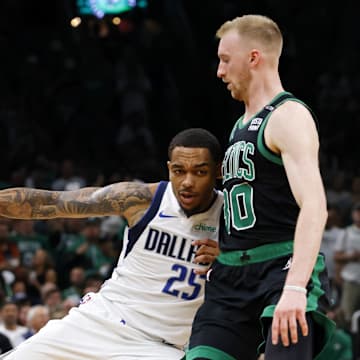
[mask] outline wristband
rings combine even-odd
[[[302,293],[306,295],[307,293],[307,289],[303,287],[294,285],[285,285],[283,289],[284,290],[286,290],[298,292]]]

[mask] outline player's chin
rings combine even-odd
[[[234,89],[230,91],[231,95],[234,100],[243,101],[243,97],[240,92],[235,90],[236,89]]]
[[[185,204],[181,203],[181,207],[185,213],[189,216],[190,216],[199,212],[200,212],[200,210],[198,204]]]

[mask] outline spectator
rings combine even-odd
[[[77,261],[78,264],[83,266],[86,270],[87,274],[98,273],[104,277],[108,272],[109,268],[112,264],[116,255],[113,249],[111,240],[107,242],[106,241],[102,242],[100,237],[101,225],[101,218],[89,218],[85,221],[85,225],[82,231],[83,240],[82,240],[74,250]],[[109,242],[110,244],[110,252],[109,249]]]
[[[18,322],[19,309],[16,303],[9,301],[10,302],[5,302],[1,308],[1,315],[2,323],[0,323],[0,332],[8,337],[10,341],[12,346],[15,347],[24,341],[23,335],[27,331],[26,327],[19,325]]]
[[[46,325],[50,318],[49,310],[46,306],[42,305],[35,305],[30,308],[27,314],[27,325],[28,331],[23,335],[25,340],[26,339],[32,336],[39,331],[42,327]]]
[[[330,282],[333,292],[334,300],[336,303],[339,296],[340,286],[339,281],[335,279],[336,275],[336,266],[334,258],[335,248],[339,238],[343,235],[344,230],[342,226],[341,216],[338,208],[334,205],[328,204],[328,216],[325,228],[323,235],[320,251],[324,254]]]
[[[47,277],[47,272],[54,269],[54,264],[52,259],[47,251],[41,248],[36,250],[32,259],[32,263],[31,270],[29,276],[30,283],[37,287],[40,292],[43,285],[50,280]],[[56,278],[55,281],[56,283]]]
[[[360,203],[360,176],[356,176],[352,179],[351,186],[351,192],[352,202],[353,204]]]
[[[79,303],[81,298],[83,295],[83,291],[85,283],[85,271],[83,267],[77,266],[71,269],[69,278],[70,282],[70,286],[63,290],[62,293],[62,297],[65,301],[67,299],[71,299],[75,304]]]
[[[339,239],[335,251],[334,258],[337,264],[338,272],[338,277],[342,286],[342,292],[340,302],[339,314],[344,316],[344,325],[348,330],[353,313],[358,309],[360,309],[360,203],[354,205],[352,212],[352,224],[346,227],[343,234]]]
[[[35,222],[32,220],[15,220],[13,227],[13,232],[11,235],[11,240],[16,243],[20,251],[21,255],[21,265],[29,269],[30,269],[32,265],[32,261],[33,257],[38,249],[48,249],[47,236],[37,233],[34,228]]]
[[[81,232],[84,227],[85,221],[84,219],[65,219],[63,225],[63,230],[59,229],[59,235],[60,239],[56,251],[55,255],[56,263],[56,268],[58,275],[58,282],[60,287],[63,288],[69,286],[68,279],[67,275],[72,267],[82,265],[78,258],[76,253],[76,249],[84,242],[83,236]]]
[[[86,277],[84,289],[83,294],[84,295],[90,292],[95,292],[95,293],[99,291],[101,287],[103,282],[103,277],[98,274],[91,274]]]
[[[19,265],[20,263],[20,253],[19,249],[16,244],[12,242],[10,238],[9,227],[9,223],[4,221],[0,221],[0,298],[8,297],[12,295],[10,288],[11,284],[14,280],[15,276],[14,273]]]
[[[5,270],[13,271],[20,263],[20,252],[18,246],[12,242],[10,238],[9,223],[5,222],[0,222],[0,271]]]
[[[331,183],[327,186],[326,193],[327,201],[329,204],[333,204],[337,206],[340,212],[340,214],[343,220],[345,225],[348,225],[349,221],[348,220],[348,213],[352,203],[351,194],[346,185],[346,180],[347,180],[345,172],[337,171],[334,176]]]
[[[49,309],[49,313],[50,319],[57,319],[61,318],[66,315],[67,311],[64,308],[63,303],[62,305],[61,291],[53,284],[48,284],[49,285],[45,287],[47,288],[43,288],[43,304]]]
[[[84,177],[76,175],[75,173],[73,160],[69,159],[64,159],[61,165],[60,172],[59,176],[55,179],[51,185],[52,190],[75,190],[86,185],[86,181]]]
[[[11,285],[11,289],[12,295],[11,297],[13,301],[17,303],[20,301],[22,301],[28,298],[28,291],[26,282],[24,280],[15,278],[14,282]]]
[[[19,310],[18,321],[19,325],[26,327],[27,327],[27,316],[29,311],[32,306],[30,302],[30,300],[26,299],[18,301],[17,302]]]

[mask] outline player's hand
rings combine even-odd
[[[308,336],[308,325],[306,319],[306,310],[307,298],[305,294],[293,291],[284,291],[281,296],[279,301],[275,309],[272,324],[272,344],[277,345],[280,337],[283,346],[289,346],[290,342],[295,345],[298,341],[298,325],[299,325],[303,336]]]
[[[200,240],[194,240],[192,243],[193,246],[198,247],[195,255],[194,262],[198,264],[211,264],[220,253],[218,242],[214,240],[210,239],[202,239]],[[194,273],[201,275],[206,273],[209,267],[202,269],[196,269]]]

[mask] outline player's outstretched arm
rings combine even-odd
[[[157,184],[145,184],[137,182],[122,182],[102,187],[88,187],[72,191],[51,191],[39,189],[25,188],[11,188],[0,191],[0,216],[11,218],[26,219],[47,219],[63,217],[70,218],[83,218],[87,217],[117,215],[123,216],[132,222],[135,221],[138,213],[142,213],[149,205],[152,199],[153,194],[156,190]]]

